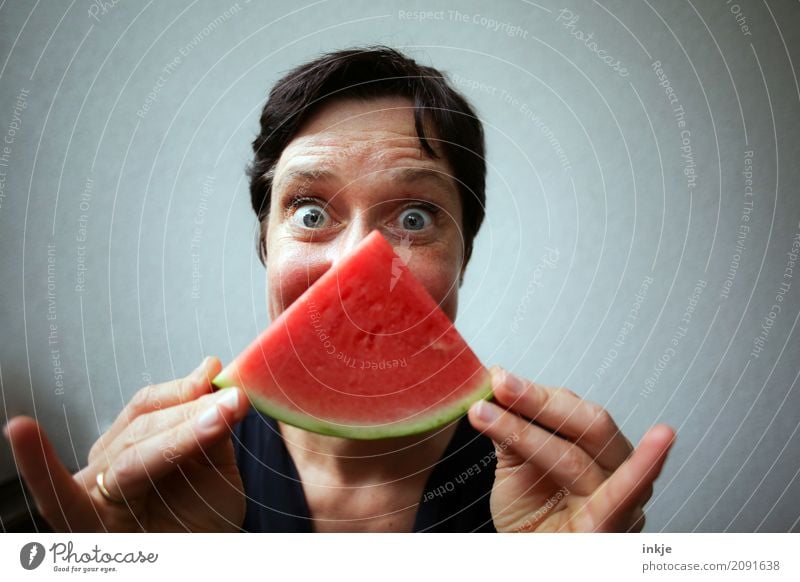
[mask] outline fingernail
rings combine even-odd
[[[216,401],[218,405],[222,406],[231,411],[237,410],[238,406],[238,392],[236,389],[228,388],[221,391]]]
[[[231,411],[235,411],[238,406],[238,393],[236,389],[227,388],[219,392],[215,400],[215,403],[200,415],[197,420],[197,424],[202,428],[207,429],[213,427],[222,420],[222,416],[219,406],[223,407]]]
[[[507,390],[512,394],[516,396],[520,396],[523,392],[524,386],[521,380],[516,376],[510,372],[506,372],[504,383]]]
[[[495,421],[499,418],[499,411],[496,406],[486,401],[480,401],[477,409],[478,416],[482,421],[487,423],[491,423]]]
[[[9,439],[8,430],[7,424],[4,424],[2,428],[2,433],[5,439],[6,437],[7,441]]]
[[[221,417],[219,410],[216,404],[214,404],[197,418],[197,425],[204,429],[213,428],[219,421]]]

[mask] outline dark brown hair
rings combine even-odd
[[[485,216],[485,144],[482,124],[466,99],[454,90],[440,71],[417,63],[394,49],[381,45],[330,52],[293,69],[283,76],[271,90],[260,119],[261,131],[253,142],[254,157],[247,170],[250,181],[251,204],[260,222],[258,248],[262,263],[266,257],[265,226],[269,211],[274,169],[284,149],[294,137],[304,121],[326,102],[343,97],[374,98],[389,96],[407,97],[414,102],[415,128],[422,148],[432,159],[439,157],[428,142],[423,129],[424,121],[429,120],[436,132],[441,150],[453,169],[463,209],[464,265],[471,257],[473,241]]]

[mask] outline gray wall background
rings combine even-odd
[[[139,386],[183,375],[207,353],[229,360],[267,325],[264,271],[257,260],[244,169],[267,91],[283,71],[326,50],[373,43],[391,44],[445,71],[476,106],[486,124],[489,161],[488,214],[462,292],[458,327],[485,362],[500,364],[549,385],[564,385],[607,407],[634,444],[653,423],[669,422],[679,435],[648,508],[647,531],[800,531],[799,360],[800,270],[790,254],[799,237],[800,9],[797,2],[514,1],[496,2],[246,2],[204,1],[43,3],[8,0],[0,6],[0,192],[0,382],[3,419],[23,412],[41,418],[70,467],[83,465],[89,448]],[[2,478],[15,474],[7,445],[0,446]],[[423,21],[411,11],[440,10]]]

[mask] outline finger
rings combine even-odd
[[[488,401],[479,401],[469,409],[469,418],[475,428],[488,436],[496,443],[508,443],[508,449],[526,461],[533,464],[559,485],[578,495],[588,495],[597,489],[607,476],[586,452],[576,445]]]
[[[667,425],[659,424],[648,431],[631,457],[614,472],[589,499],[587,503],[587,510],[596,525],[598,531],[613,531],[620,519],[646,496],[650,487],[660,473],[669,451],[675,440],[675,431]]]
[[[123,429],[121,433],[114,440],[107,444],[99,446],[95,458],[100,466],[107,466],[112,464],[113,460],[126,450],[152,437],[169,431],[191,418],[196,418],[219,401],[222,391],[201,396],[195,400],[161,410],[157,410],[137,417]],[[226,393],[227,398],[233,398],[230,394]]]
[[[493,385],[495,397],[499,403],[574,442],[582,448],[601,466],[611,472],[622,464],[632,451],[629,441],[625,438],[608,412],[598,404],[583,399],[573,392],[563,388],[552,388],[526,380],[498,367],[493,369]]]
[[[647,504],[647,503],[651,498],[654,490],[652,482],[645,488],[645,490],[639,498],[638,502],[642,507]]]
[[[203,462],[212,465],[231,461],[232,443],[226,447],[217,446],[225,439],[229,439],[232,426],[246,415],[250,402],[239,388],[226,388],[215,394],[215,401],[203,412],[188,419],[167,431],[153,436],[127,449],[113,461],[104,474],[106,487],[112,495],[126,499],[133,499],[152,489],[154,484],[186,461],[199,459]]]
[[[641,506],[637,506],[632,513],[630,520],[630,524],[626,531],[629,533],[640,533],[644,528],[646,521],[645,514]]]
[[[19,416],[9,421],[4,431],[11,445],[12,451],[19,471],[34,499],[37,510],[55,531],[61,532],[86,529],[85,524],[93,513],[88,494],[73,478],[71,474],[60,461],[49,439],[39,424],[31,417]]]
[[[129,403],[125,406],[109,429],[95,443],[89,453],[89,464],[93,463],[100,451],[106,449],[109,443],[115,440],[124,429],[139,416],[158,410],[162,410],[194,400],[203,395],[212,392],[211,379],[217,375],[222,367],[221,362],[215,357],[206,357],[196,369],[184,378],[142,388],[134,395]]]

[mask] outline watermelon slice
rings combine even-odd
[[[474,401],[492,396],[489,374],[444,313],[377,229],[365,238],[347,257],[326,272],[277,318],[265,331],[212,381],[218,387],[240,386],[249,396],[254,407],[271,417],[313,432],[355,439],[373,439],[400,436],[432,430],[464,414]]]

